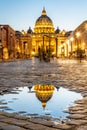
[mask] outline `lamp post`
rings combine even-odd
[[[2,59],[3,61],[3,26],[0,27],[1,29],[1,35],[0,46]]]
[[[24,58],[26,58],[26,53],[27,55],[26,51],[26,48],[27,44],[28,43],[24,42]]]
[[[74,41],[74,38],[72,37],[70,38],[71,46],[71,54],[73,50],[72,42]]]
[[[2,40],[0,40],[0,43],[1,55],[3,61],[3,49]]]
[[[70,37],[68,44],[69,48],[69,52],[67,53],[69,53],[69,57],[70,59],[73,55],[73,45],[74,37],[72,37],[74,36]]]
[[[49,46],[48,53],[48,57],[47,57],[49,60],[50,62],[50,50],[51,52],[50,47],[50,39],[51,37],[47,35],[43,35],[43,48],[42,49],[43,53],[42,51],[43,55],[43,59],[44,57],[44,38],[45,36],[49,38]]]
[[[76,38],[77,38],[77,54],[78,55],[81,63],[81,59],[82,59],[82,50],[81,50],[81,42],[79,38],[81,36],[81,33],[79,32],[76,33]],[[80,43],[80,44],[79,43]],[[79,46],[80,45],[80,46]]]
[[[49,38],[49,61],[50,59],[50,55],[51,51],[50,44],[50,35]]]
[[[58,37],[56,37],[56,59],[58,56]]]
[[[43,51],[44,49],[44,34],[43,36]]]
[[[11,51],[13,51],[12,46],[13,48],[12,44],[12,40],[13,34],[11,32],[10,37],[10,57],[13,52]]]
[[[76,33],[77,45],[77,49],[79,49],[79,40],[78,40],[80,36],[80,32],[78,32]]]

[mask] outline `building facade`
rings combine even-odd
[[[73,32],[68,38],[68,45],[69,49],[68,52],[70,52],[73,56],[78,57],[81,55],[82,55],[84,56],[82,57],[87,56],[87,21],[85,21],[81,23]]]
[[[23,58],[30,58],[28,57],[43,55],[43,51],[45,53],[49,53],[49,55],[59,57],[68,57],[69,55],[69,47],[66,41],[68,37],[71,33],[72,32],[67,32],[64,30],[61,31],[59,28],[55,29],[54,26],[53,22],[49,16],[48,18],[48,16],[45,9],[43,9],[40,17],[38,17],[35,23],[33,31],[29,26],[29,30],[28,28],[27,32],[23,30],[21,32],[19,31],[15,31],[8,25],[0,25],[0,59],[6,59]]]
[[[68,52],[66,50],[67,46],[66,46],[65,42],[67,38],[67,31],[66,33],[63,29],[63,31],[60,31],[58,27],[55,31],[55,29],[53,23],[50,17],[48,17],[45,9],[43,9],[42,12],[41,16],[37,19],[35,23],[34,29],[32,32],[32,28],[31,30],[30,26],[26,33],[23,29],[22,32],[20,32],[16,31],[16,53],[18,57],[25,57],[38,56],[40,52],[44,50],[46,52],[50,49],[53,56],[59,57],[63,56],[67,56],[68,54]]]
[[[0,59],[4,59],[2,60],[6,59],[4,60],[9,59],[13,59],[15,55],[15,31],[8,25],[0,25]]]

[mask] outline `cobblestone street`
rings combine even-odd
[[[70,106],[68,110],[67,111],[69,114],[66,121],[62,120],[59,124],[53,123],[55,122],[50,121],[50,119],[44,117],[40,119],[26,117],[24,116],[19,116],[15,114],[11,114],[4,112],[1,111],[0,114],[0,130],[26,130],[24,129],[33,130],[80,130],[87,130],[87,61],[84,60],[80,62],[79,60],[61,59],[56,59],[50,61],[52,62],[41,62],[37,59],[29,60],[31,59],[27,60],[14,61],[4,62],[0,62],[0,95],[2,95],[6,93],[10,93],[13,92],[14,88],[27,86],[31,86],[39,84],[50,84],[55,86],[56,87],[62,87],[67,88],[70,90],[80,93],[83,97],[83,99],[76,101],[74,106]]]

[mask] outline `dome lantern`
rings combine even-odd
[[[42,15],[46,15],[46,11],[45,8],[43,8]]]

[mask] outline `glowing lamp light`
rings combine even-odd
[[[77,38],[80,37],[81,34],[79,33],[81,32],[77,32],[76,35]]]

